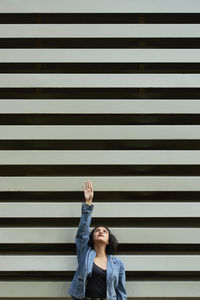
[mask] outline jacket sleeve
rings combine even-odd
[[[127,299],[126,286],[125,287],[126,283],[126,276],[125,271],[124,264],[122,261],[121,264],[119,275],[118,285],[116,290],[117,300],[125,300]]]
[[[82,202],[81,213],[81,217],[79,223],[79,225],[75,239],[76,244],[76,248],[78,263],[83,250],[87,244],[89,239],[89,235],[91,219],[91,215],[94,208],[94,206],[93,204],[89,205],[84,202]]]

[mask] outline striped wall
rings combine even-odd
[[[81,214],[81,203],[85,200],[81,186],[87,179],[92,180],[94,188],[94,208],[91,225],[91,229],[98,223],[108,225],[119,241],[117,256],[124,262],[126,273],[126,286],[128,299],[200,299],[200,94],[200,1],[124,0],[83,0],[0,0],[0,299],[66,299],[71,297],[67,292],[77,266],[75,237]]]

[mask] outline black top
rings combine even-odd
[[[93,264],[92,275],[88,279],[87,285],[86,288],[86,295],[84,296],[91,297],[97,297],[106,298],[106,271],[108,271],[101,268],[94,263]]]

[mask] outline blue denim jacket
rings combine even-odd
[[[82,212],[77,233],[75,238],[76,244],[76,250],[78,263],[78,267],[73,278],[71,285],[67,292],[71,295],[73,299],[80,299],[85,297],[85,292],[87,281],[86,281],[88,274],[91,276],[94,259],[96,255],[96,251],[88,245],[90,229],[91,216],[94,206],[93,204],[89,205],[84,202],[82,204]],[[120,259],[113,255],[109,254],[107,256],[107,264],[106,287],[106,298],[110,300],[123,300],[127,299],[126,289],[125,286],[126,278],[124,264]]]

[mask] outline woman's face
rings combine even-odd
[[[109,244],[109,234],[108,230],[104,227],[97,227],[94,232],[93,235],[93,239],[94,243],[99,242],[104,242],[105,244]]]

